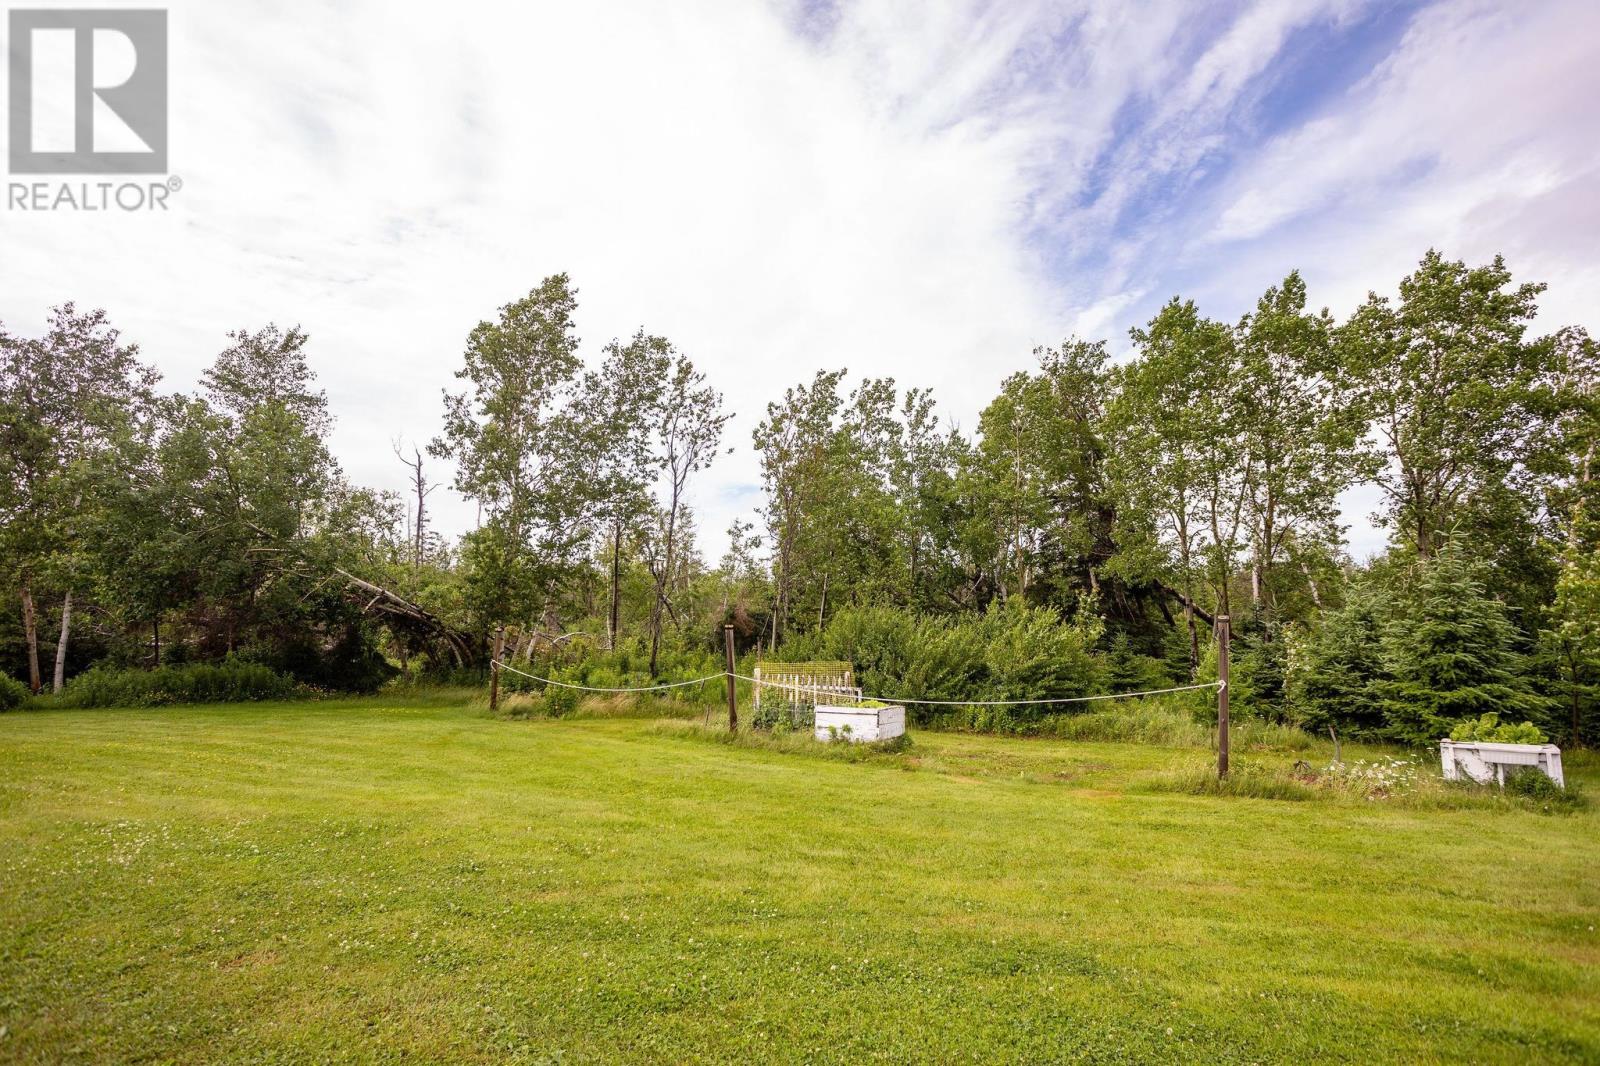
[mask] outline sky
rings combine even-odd
[[[1031,367],[1033,348],[1079,334],[1127,352],[1127,331],[1179,293],[1213,317],[1233,321],[1292,268],[1306,276],[1312,302],[1344,316],[1372,289],[1390,293],[1428,247],[1477,263],[1503,252],[1518,279],[1548,282],[1538,329],[1600,324],[1600,9],[1592,0],[1218,3],[743,2],[708,0],[520,4],[186,0],[169,5],[169,173],[182,181],[166,212],[0,212],[0,318],[13,332],[38,333],[52,304],[102,307],[174,389],[191,389],[232,330],[300,324],[337,421],[332,447],[354,482],[401,491],[407,476],[390,447],[433,437],[470,328],[553,273],[568,272],[579,290],[578,326],[587,358],[640,327],[668,337],[704,369],[734,412],[726,454],[691,486],[705,556],[715,563],[733,517],[754,518],[762,496],[750,436],[768,401],[825,367],[932,388],[945,415],[968,432],[1006,374]],[[1353,555],[1380,548],[1368,490],[1345,499]],[[471,528],[474,508],[442,488],[432,501],[448,532]]]

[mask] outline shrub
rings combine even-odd
[[[1509,774],[1505,780],[1505,792],[1544,812],[1568,812],[1584,808],[1588,803],[1587,797],[1576,784],[1563,787],[1539,770],[1529,767]]]
[[[501,690],[510,693],[542,693],[554,687],[524,675],[529,674],[595,689],[646,689],[655,684],[666,684],[713,676],[707,683],[649,692],[652,698],[697,705],[714,704],[724,699],[720,675],[724,667],[721,657],[691,650],[664,650],[659,658],[657,675],[653,677],[647,672],[648,656],[625,646],[612,652],[580,646],[535,658],[531,663],[519,662],[501,673]],[[579,693],[580,699],[599,693]],[[569,706],[557,699],[557,708]]]
[[[1030,607],[1011,600],[1004,606],[991,606],[981,620],[990,699],[1033,699],[1066,698],[1105,693],[1107,681],[1105,663],[1090,651],[1100,637],[1099,626],[1067,624],[1052,608]]]
[[[1129,692],[1159,689],[1172,686],[1175,682],[1165,662],[1161,659],[1135,652],[1127,633],[1119,633],[1111,640],[1106,658],[1108,681],[1112,692]]]
[[[120,669],[97,666],[72,679],[57,700],[58,705],[68,707],[144,707],[174,704],[242,702],[291,698],[300,691],[296,682],[260,664],[227,659],[218,663],[165,666],[154,670]]]
[[[399,672],[380,651],[373,628],[353,622],[332,632],[320,627],[303,629],[292,637],[274,639],[242,649],[237,655],[238,659],[260,663],[273,671],[319,689],[366,694],[374,693]],[[167,655],[167,665],[180,665],[177,656]]]
[[[918,655],[920,621],[910,612],[886,607],[863,607],[837,611],[822,631],[806,635],[785,648],[785,659],[840,660],[853,664],[858,684],[868,693],[894,695],[884,690],[900,685],[913,672]]]
[[[1232,706],[1235,714],[1277,722],[1284,721],[1285,703],[1285,672],[1290,649],[1284,628],[1274,623],[1250,625],[1250,638],[1236,642],[1237,651],[1230,680]]]
[[[1055,609],[1013,602],[993,605],[982,616],[965,618],[937,616],[919,617],[908,611],[890,608],[855,608],[838,611],[823,630],[800,637],[785,648],[786,657],[849,661],[855,666],[857,682],[866,693],[889,700],[954,700],[1047,699],[1105,693],[1109,680],[1107,663],[1092,650],[1102,635],[1092,610],[1081,610],[1077,619],[1067,622]],[[1042,710],[1022,708],[993,719],[995,729],[1012,719],[1023,721],[1041,716]],[[913,702],[913,714],[924,714]]]
[[[0,674],[0,712],[19,708],[28,702],[32,696],[30,689],[22,683],[4,674]]]
[[[580,690],[555,685],[545,687],[542,703],[542,711],[553,717],[564,717],[572,714],[577,710],[580,700]]]
[[[1380,649],[1385,605],[1366,582],[1351,586],[1345,606],[1325,614],[1317,628],[1308,635],[1292,629],[1286,636],[1285,693],[1291,711],[1306,728],[1320,734],[1333,725],[1343,735],[1376,739],[1385,727],[1382,709],[1371,694],[1371,686],[1386,675]]]

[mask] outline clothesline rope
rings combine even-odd
[[[550,685],[583,691],[610,693],[627,693],[646,692],[683,687],[721,679],[727,676],[726,672],[721,672],[693,680],[640,687],[598,687],[573,684],[543,677],[523,671],[501,661],[491,659],[491,663],[511,672]]]
[[[891,703],[948,706],[994,706],[1049,705],[1103,701],[1211,689],[1224,689],[1227,683],[1217,680],[1212,682],[1158,689],[1077,697],[1011,700],[938,700],[862,695],[847,698],[864,701],[868,700]],[[496,666],[544,684],[582,691],[606,693],[638,693],[665,690],[696,685],[730,676],[759,686],[815,696],[826,691],[814,687],[767,681],[734,672],[724,671],[692,680],[639,687],[601,687],[573,684],[543,677],[518,669],[498,660],[490,660]]]
[[[922,705],[961,706],[1003,706],[1057,704],[1089,702],[1209,689],[1225,687],[1225,683],[1218,680],[1205,683],[1152,690],[1063,698],[1008,700],[938,700],[862,695],[854,699],[902,704],[911,703]],[[811,688],[761,680],[734,672],[734,677],[767,687],[779,688],[802,693],[809,693],[816,691]]]

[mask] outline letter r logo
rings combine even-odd
[[[43,174],[164,173],[167,169],[167,11],[161,10],[16,9],[9,16],[9,161],[11,173]]]

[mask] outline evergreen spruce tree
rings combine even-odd
[[[1551,703],[1531,688],[1526,657],[1519,649],[1520,634],[1507,615],[1504,605],[1487,593],[1479,565],[1465,557],[1458,545],[1451,545],[1432,559],[1418,562],[1383,629],[1381,649],[1388,678],[1375,683],[1371,688],[1386,717],[1385,734],[1401,743],[1430,744],[1447,735],[1457,720],[1494,712],[1504,721],[1528,720],[1547,727]]]
[[[1106,661],[1108,681],[1111,692],[1136,692],[1167,687],[1173,684],[1173,677],[1162,660],[1136,652],[1127,632],[1119,632],[1110,638]]]
[[[1375,738],[1382,735],[1385,722],[1383,711],[1374,698],[1373,685],[1387,677],[1381,649],[1386,604],[1371,584],[1362,582],[1351,585],[1347,601],[1341,608],[1326,613],[1312,634],[1291,639],[1285,681],[1288,703],[1304,728],[1319,734],[1331,726],[1342,734]]]
[[[1284,644],[1282,624],[1268,618],[1251,620],[1243,629],[1242,638],[1235,641],[1232,679],[1233,701],[1241,712],[1276,721],[1282,721],[1285,716],[1285,672],[1288,652]]]

